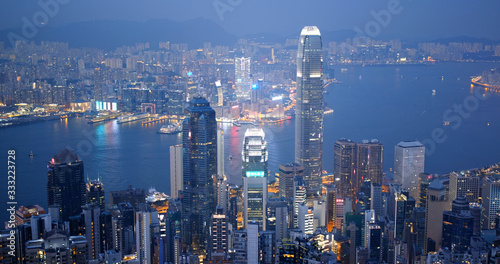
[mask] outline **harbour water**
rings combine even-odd
[[[325,101],[329,107],[334,109],[334,113],[325,116],[324,125],[323,169],[331,173],[333,169],[333,145],[339,138],[349,138],[356,141],[376,138],[384,144],[384,171],[389,171],[393,167],[394,147],[399,141],[416,139],[434,144],[427,143],[426,172],[442,174],[452,171],[486,166],[500,161],[500,94],[495,94],[485,98],[470,86],[470,77],[478,75],[486,69],[498,67],[495,63],[444,63],[428,66],[347,67],[347,71],[341,72],[340,67],[336,68],[336,79],[343,83],[328,86]],[[7,174],[7,151],[13,148],[16,152],[16,200],[19,205],[38,204],[47,209],[46,190],[47,162],[60,150],[66,147],[76,149],[85,166],[85,175],[92,179],[99,178],[104,184],[106,191],[123,189],[130,185],[146,189],[153,186],[159,191],[169,194],[169,146],[181,143],[181,134],[156,134],[162,123],[142,125],[140,121],[120,124],[116,120],[95,124],[88,124],[86,119],[81,117],[58,120],[0,129],[0,158],[5,161],[0,163],[0,170]],[[278,164],[294,161],[294,119],[278,124],[264,125],[269,154],[269,168],[272,174],[278,171]],[[235,126],[225,125],[225,168],[230,182],[236,184],[241,183],[241,147],[245,129],[252,125]],[[1,222],[7,221],[7,188],[0,197]],[[435,129],[442,129],[444,135],[437,141],[432,139]],[[462,112],[455,111],[459,105],[465,106]],[[3,177],[5,182],[0,186],[6,186],[7,177]],[[28,157],[32,150],[34,158]]]

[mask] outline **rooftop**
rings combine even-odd
[[[398,142],[397,146],[405,148],[418,147],[423,147],[423,144],[418,141],[403,141],[399,143]]]
[[[442,184],[441,180],[437,179],[434,179],[430,184],[428,187],[428,189],[441,190],[445,189],[444,185]]]
[[[316,26],[306,26],[302,29],[301,34],[301,35],[305,36],[306,35],[312,36],[311,35],[321,36],[321,34],[319,30]]]
[[[79,161],[77,154],[73,151],[75,150],[70,150],[66,148],[65,148],[62,150],[57,154],[53,157],[51,163],[54,164],[66,164]]]

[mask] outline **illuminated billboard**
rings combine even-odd
[[[264,171],[247,171],[246,173],[246,177],[264,177],[265,174]]]
[[[100,110],[113,111],[117,111],[117,103],[115,102],[110,102],[96,101],[96,110],[102,111]]]

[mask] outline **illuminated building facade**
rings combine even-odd
[[[307,183],[307,192],[310,196],[319,194],[321,187],[322,164],[323,126],[323,120],[324,112],[322,70],[323,66],[322,47],[321,35],[319,29],[313,26],[307,26],[301,31],[298,48],[297,59],[297,85],[296,108],[295,131],[295,161],[304,167],[304,179]]]
[[[297,228],[298,227],[298,223],[299,205],[300,205],[306,202],[306,183],[303,179],[302,177],[298,176],[294,178],[294,183],[293,204],[293,228]]]
[[[203,98],[194,98],[186,109],[186,113],[188,117],[184,120],[183,129],[183,189],[181,198],[182,202],[182,240],[188,251],[192,251],[201,254],[205,254],[208,243],[209,229],[212,215],[215,211],[216,201],[215,189],[217,170],[217,123],[215,119],[215,112],[210,106],[209,102]]]
[[[480,194],[479,189],[480,191],[480,181],[479,176],[471,175],[463,173],[452,172],[449,176],[449,200],[453,201],[460,196],[464,196],[469,203],[478,203]]]
[[[210,250],[212,258],[220,254],[224,259],[228,252],[229,233],[228,228],[228,220],[227,216],[223,212],[223,207],[217,207],[216,212],[212,217],[211,226],[211,245]]]
[[[266,230],[266,212],[267,192],[268,170],[268,159],[267,144],[265,140],[265,132],[260,128],[249,128],[245,133],[242,154],[242,167],[244,191],[244,210],[243,214],[244,222],[244,226],[246,229],[249,222],[254,221],[259,224],[259,228],[262,230]]]

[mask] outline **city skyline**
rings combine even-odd
[[[145,5],[134,10],[134,16],[126,15],[136,3],[100,3],[98,12],[89,10],[95,6],[60,0],[42,0],[35,4],[21,3],[8,17],[35,11],[32,22],[21,16],[24,26],[11,22],[0,25],[0,129],[8,162],[8,188],[0,207],[6,214],[5,230],[0,230],[0,258],[10,263],[37,263],[53,259],[77,263],[272,263],[445,263],[462,258],[474,263],[500,259],[500,164],[498,160],[500,118],[497,114],[500,103],[500,42],[486,40],[498,31],[492,24],[495,4],[474,9],[458,6],[439,12],[430,7],[446,6],[449,0],[434,4],[396,0],[356,3],[267,3],[265,8],[256,10],[258,3],[218,0],[211,2]],[[448,19],[449,24],[427,30],[439,19]],[[469,24],[458,17],[465,12],[476,19]],[[123,12],[103,15],[112,5]],[[455,38],[457,32],[475,36],[471,38]],[[283,12],[268,16],[277,7]],[[263,28],[271,34],[257,34]],[[248,14],[255,22],[247,24]],[[159,12],[164,5],[171,9]]]

